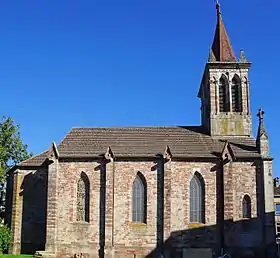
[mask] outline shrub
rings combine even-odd
[[[0,254],[3,253],[7,253],[11,243],[11,236],[10,229],[5,225],[1,225],[0,228]]]

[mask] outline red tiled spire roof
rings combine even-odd
[[[221,13],[220,9],[220,5],[217,1],[216,7],[217,11],[217,23],[214,40],[213,42],[212,49],[211,49],[216,61],[221,62],[236,62],[236,58],[232,47],[228,36],[223,22]]]

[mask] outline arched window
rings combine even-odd
[[[235,75],[232,80],[232,87],[231,85],[232,93],[232,111],[235,112],[242,112],[242,95],[241,82],[240,78],[236,75]]]
[[[219,81],[219,108],[220,112],[229,112],[229,105],[228,88],[228,84],[227,79],[225,75],[222,75]]]
[[[82,173],[78,181],[77,186],[77,203],[76,220],[79,221],[84,221],[89,222],[89,210],[90,206],[89,203],[90,195],[89,197],[90,191],[90,187],[89,180],[86,174],[84,173]]]
[[[203,179],[201,175],[197,172],[196,172],[192,179],[190,183],[190,222],[194,222],[205,223],[205,184]]]
[[[133,187],[132,206],[132,221],[135,222],[146,223],[147,203],[147,188],[146,181],[143,175],[139,172],[138,172],[135,179],[133,183]]]
[[[243,209],[242,207],[243,213],[243,218],[251,218],[251,198],[247,195],[245,195],[242,202]]]

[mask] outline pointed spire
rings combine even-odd
[[[259,111],[257,115],[259,119],[259,124],[257,138],[258,139],[262,136],[266,136],[264,137],[268,138],[267,132],[266,132],[264,124],[264,113],[263,109],[259,109]]]
[[[105,159],[110,160],[112,161],[114,157],[114,155],[110,146],[107,148],[107,150],[104,156],[105,156]]]
[[[170,160],[172,158],[172,154],[170,149],[168,145],[167,145],[164,152],[164,157],[166,160]]]
[[[212,50],[214,55],[217,62],[236,62],[236,58],[232,47],[228,36],[223,22],[219,3],[218,0],[216,4],[217,14],[217,22],[215,34],[214,39],[212,46]]]
[[[259,109],[259,111],[257,115],[259,118],[259,125],[257,137],[256,142],[256,144],[258,151],[262,156],[263,157],[270,157],[270,154],[268,137],[267,133],[265,129],[264,122],[264,111],[261,109]]]
[[[57,146],[55,142],[53,141],[49,149],[48,154],[48,158],[52,160],[53,158],[57,159],[59,158],[59,154]]]

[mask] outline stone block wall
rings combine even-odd
[[[254,162],[233,162],[231,168],[232,173],[233,191],[233,217],[234,221],[238,221],[238,220],[242,219],[242,201],[246,193],[250,197],[251,201],[251,210],[252,218],[257,218],[257,187],[256,183],[257,177],[257,169]]]
[[[45,249],[46,237],[46,218],[47,202],[46,204],[47,196],[47,168],[38,168],[40,169],[28,170],[17,170],[13,175],[13,200],[11,222],[11,227],[13,235],[13,243],[11,248],[11,252],[16,253],[33,253],[37,250]]]
[[[141,247],[149,249],[154,247],[156,245],[157,229],[157,170],[154,170],[155,162],[115,162],[115,191],[114,214],[115,212],[114,221],[114,243],[116,249],[123,249],[123,247],[137,248]],[[132,188],[133,182],[138,172],[139,172],[145,177],[147,184],[147,224],[132,223]]]
[[[158,218],[158,191],[159,169],[157,162],[153,161],[120,161],[113,164],[106,163],[106,191],[105,208],[106,212],[104,248],[108,254],[113,250],[117,255],[147,255],[158,244],[169,238],[172,231],[187,229],[189,224],[189,207],[188,203],[189,193],[189,184],[195,172],[199,172],[204,178],[206,187],[205,198],[206,203],[205,207],[206,223],[211,225],[216,223],[216,173],[209,170],[216,164],[204,162],[200,163],[172,162],[164,165],[164,190],[166,199],[165,203],[170,205],[169,211],[164,207],[164,218]],[[102,229],[101,225],[102,221],[100,208],[102,183],[102,165],[97,162],[60,162],[58,170],[57,209],[57,235],[56,240],[57,252],[65,255],[78,252],[86,254],[97,255],[100,248]],[[142,173],[147,182],[147,224],[132,223],[132,184],[138,172]],[[90,183],[90,222],[76,222],[76,213],[77,182],[82,172],[88,176]],[[164,239],[159,239],[160,224],[159,220],[170,222],[168,227],[164,227]],[[110,189],[112,185],[112,173],[114,173],[114,190]],[[114,219],[108,221],[107,216]]]
[[[144,256],[153,257],[158,247],[162,247],[172,257],[174,250],[179,254],[186,248],[207,248],[212,250],[214,255],[217,242],[217,204],[220,199],[217,189],[217,164],[213,162],[202,162],[170,161],[156,160],[150,161],[136,161],[77,162],[59,162],[57,169],[55,208],[56,221],[53,235],[47,235],[47,243],[50,236],[55,241],[55,252],[57,257],[72,257],[76,254],[83,254],[83,257],[98,257],[101,251],[105,257],[111,257],[114,253],[116,257],[139,257]],[[224,173],[225,218],[231,221],[225,232],[225,243],[236,248],[241,243],[232,241],[232,239],[246,239],[248,245],[256,245],[261,241],[260,232],[251,231],[252,226],[244,225],[242,217],[242,200],[245,194],[250,195],[252,206],[252,220],[258,231],[260,223],[257,218],[258,203],[257,198],[257,177],[258,169],[254,162],[233,162],[226,166]],[[46,169],[36,171],[21,171],[14,175],[14,195],[21,199],[22,185],[27,187],[26,180],[31,180],[33,186],[28,186],[29,191],[35,191],[34,200],[30,201],[28,211],[23,209],[24,201],[18,201],[14,198],[13,214],[11,223],[14,234],[14,252],[18,252],[17,243],[21,244],[22,235],[28,236],[28,231],[21,233],[21,229],[28,230],[32,228],[33,223],[30,219],[34,203],[37,203],[39,210],[46,212],[45,206],[47,197],[45,190],[38,194],[34,183],[37,182],[32,175],[41,175],[46,179]],[[205,183],[205,225],[197,225],[190,223],[189,206],[189,190],[190,182],[196,172],[202,176]],[[147,183],[147,224],[132,223],[132,185],[138,171],[144,176]],[[82,173],[85,173],[90,181],[90,216],[89,222],[76,221],[77,183]],[[39,205],[37,200],[44,197],[45,203]],[[163,206],[158,205],[164,195]],[[32,195],[24,195],[27,201]],[[48,194],[53,195],[50,188]],[[36,228],[42,233],[43,229]]]
[[[186,229],[190,223],[189,214],[189,196],[190,190],[189,188],[190,182],[196,171],[203,177],[205,184],[205,221],[207,225],[212,225],[216,224],[216,204],[217,200],[216,195],[216,171],[211,171],[216,165],[215,163],[201,162],[178,162],[173,161],[171,165],[171,225],[170,232],[179,230]]]
[[[242,136],[244,135],[251,136],[252,132],[252,118],[246,113],[222,113],[218,114],[211,114],[210,118],[211,130],[212,135],[225,136]]]
[[[57,184],[57,229],[56,242],[57,252],[62,255],[80,253],[93,253],[98,254],[99,245],[100,217],[100,170],[98,168],[100,164],[96,162],[60,162],[58,167]],[[88,177],[90,184],[90,201],[89,205],[90,207],[89,222],[80,221],[76,221],[76,216],[77,184],[82,172]]]

